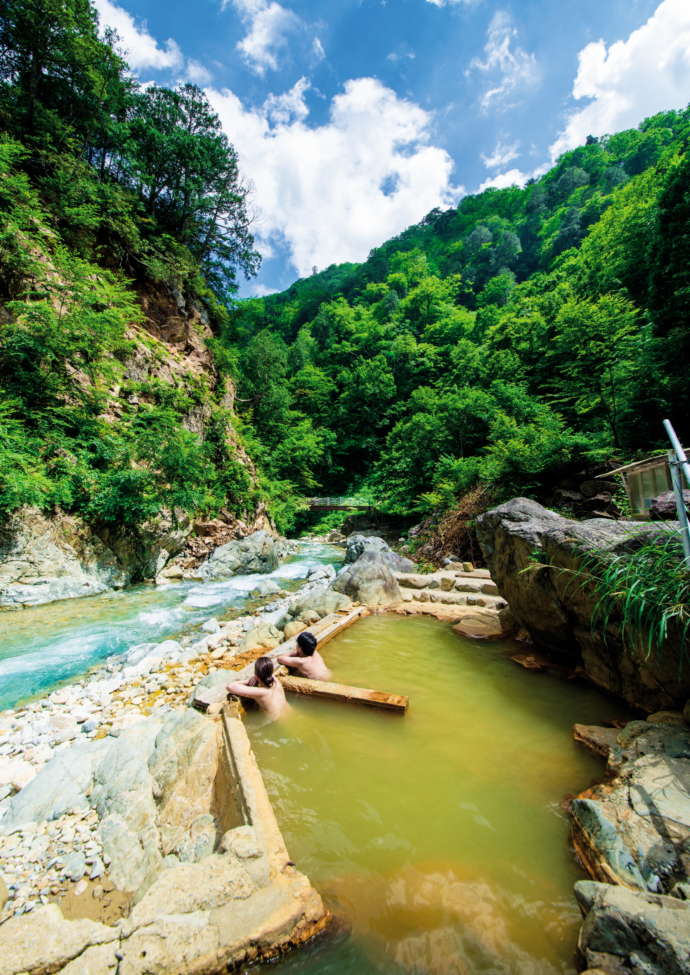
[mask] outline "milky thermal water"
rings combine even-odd
[[[571,740],[573,722],[593,723],[622,715],[617,705],[587,686],[525,671],[510,660],[507,645],[461,639],[447,624],[421,618],[374,616],[360,622],[328,644],[323,653],[337,680],[411,696],[406,716],[311,699],[294,699],[291,716],[278,724],[261,727],[252,715],[254,748],[291,855],[352,933],[333,941],[327,939],[271,968],[272,975],[559,975],[574,972],[573,959],[579,916],[572,894],[573,882],[582,876],[567,846],[567,823],[560,801],[602,777],[603,763]]]

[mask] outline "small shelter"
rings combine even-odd
[[[621,476],[632,510],[633,518],[648,518],[651,504],[655,497],[665,492],[672,490],[672,483],[667,454],[660,454],[653,457],[627,464],[599,477]]]

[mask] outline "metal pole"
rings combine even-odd
[[[689,487],[690,485],[690,464],[683,448],[677,436],[673,427],[668,419],[664,419],[663,423],[672,445],[678,462],[684,474]]]
[[[669,420],[665,419],[663,423],[672,445],[673,449],[668,455],[668,459],[675,498],[676,509],[681,530],[681,539],[686,563],[690,568],[690,525],[685,504],[681,471],[685,476],[686,480],[690,486],[690,467],[684,450]]]
[[[681,539],[686,563],[690,568],[690,526],[683,496],[683,486],[680,471],[680,464],[673,451],[669,451],[668,457],[675,498],[676,508],[681,530]]]

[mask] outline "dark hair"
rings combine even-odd
[[[314,635],[308,631],[302,631],[297,637],[296,642],[297,644],[303,652],[305,656],[311,656],[315,652],[317,645],[317,641]]]
[[[273,662],[268,656],[261,656],[255,662],[255,675],[263,685],[269,688],[273,686],[274,681],[273,672]]]

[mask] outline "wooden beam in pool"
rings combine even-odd
[[[349,703],[354,703],[401,713],[405,713],[408,706],[408,696],[394,694],[332,682],[311,680],[303,677],[288,676],[279,678],[286,692]]]

